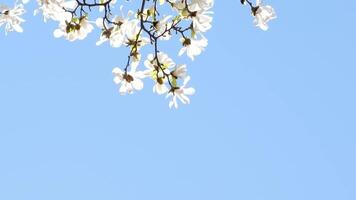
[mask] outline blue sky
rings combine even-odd
[[[113,83],[111,71],[113,67],[125,64],[126,49],[113,49],[106,46],[94,47],[98,34],[91,34],[88,40],[72,43],[53,38],[54,23],[44,24],[40,17],[33,17],[30,12],[26,16],[25,32],[21,34],[0,35],[1,52],[0,75],[0,200],[119,200],[307,200],[356,200],[356,150],[355,143],[356,123],[355,65],[356,27],[354,23],[356,1],[346,0],[342,2],[294,1],[267,1],[276,8],[279,19],[271,23],[270,31],[264,32],[254,28],[247,8],[242,8],[237,1],[216,1],[213,29],[207,34],[210,44],[204,54],[192,62],[182,58],[175,61],[188,62],[193,85],[197,90],[190,106],[183,106],[177,111],[169,111],[167,99],[152,94],[151,83],[147,82],[144,90],[131,96],[121,97]],[[178,45],[165,45],[166,52],[175,55]]]

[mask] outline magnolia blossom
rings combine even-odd
[[[117,85],[121,84],[119,91],[121,95],[130,94],[132,94],[134,90],[142,90],[144,85],[142,80],[140,80],[144,77],[141,71],[136,71],[136,68],[131,68],[131,71],[126,73],[119,68],[117,67],[115,68],[114,68],[112,72],[114,75],[114,81]]]
[[[193,60],[194,60],[194,57],[200,55],[203,50],[207,47],[208,43],[207,39],[203,37],[202,39],[198,40],[186,38],[181,38],[181,41],[183,45],[183,48],[179,51],[179,55],[183,55],[184,53],[188,54],[186,55]]]
[[[59,21],[63,21],[67,19],[71,16],[70,13],[66,12],[63,8],[68,8],[72,9],[77,5],[76,1],[72,1],[58,0],[37,0],[39,5],[39,8],[34,11],[34,15],[36,15],[40,13],[42,13],[45,22],[50,19],[50,20]]]
[[[120,21],[120,19],[116,18],[114,20],[115,23],[121,25],[113,25],[115,26],[109,28],[105,27],[104,26],[103,20],[102,18],[98,18],[96,21],[96,25],[102,29],[102,32],[99,39],[96,43],[98,46],[102,44],[107,41],[109,41],[111,46],[115,48],[121,47],[124,43],[125,39],[125,33],[126,21]]]
[[[188,96],[194,95],[195,93],[195,89],[190,87],[188,89],[186,86],[189,81],[190,81],[190,77],[189,76],[184,79],[184,82],[182,86],[177,88],[171,89],[173,90],[169,92],[166,97],[171,99],[169,103],[169,107],[171,108],[173,107],[177,109],[178,108],[178,104],[177,99],[178,99],[184,104],[189,104],[190,102],[190,100]]]
[[[11,9],[4,5],[0,5],[0,28],[3,24],[5,27],[5,33],[8,34],[6,33],[14,31],[19,32],[23,32],[23,30],[21,26],[20,26],[22,22],[26,21],[19,16],[23,15],[25,12],[25,11],[23,7],[23,4],[17,4],[19,5],[15,5],[15,7]]]
[[[193,11],[190,16],[192,19],[194,32],[205,32],[209,30],[213,26],[211,25],[213,18],[209,15],[213,14],[213,12],[205,10],[200,7],[198,3],[194,4],[192,4],[191,9],[191,11]]]
[[[96,25],[103,30],[99,40],[96,44],[96,45],[100,45],[107,41],[110,41],[110,45],[115,48],[121,47],[125,42],[127,34],[133,27],[133,26],[137,26],[137,20],[132,21],[128,19],[132,16],[133,16],[133,12],[131,11],[128,12],[127,16],[124,15],[122,10],[123,8],[121,5],[120,9],[122,16],[118,16],[114,17],[113,22],[114,23],[112,27],[108,28],[107,24],[103,18],[98,18],[96,21]]]
[[[128,45],[129,46],[135,45],[135,47],[139,49],[148,44],[149,44],[150,40],[146,37],[142,37],[141,34],[139,34],[141,31],[140,25],[139,27],[140,21],[135,19],[134,19],[129,21],[128,21],[126,25],[126,35],[124,43]]]
[[[171,36],[169,32],[165,31],[172,27],[172,22],[166,22],[172,18],[172,16],[168,15],[170,16],[166,16],[162,19],[153,24],[153,26],[156,31],[156,35],[161,36],[161,39],[164,40],[169,40]]]
[[[276,18],[277,17],[275,12],[273,8],[271,6],[267,5],[266,6],[262,5],[262,1],[261,0],[257,0],[255,9],[253,11],[253,15],[255,16],[254,23],[255,25],[265,31],[269,28],[267,23],[271,20]]]
[[[170,73],[169,69],[175,66],[175,64],[172,59],[168,57],[168,55],[160,51],[157,55],[157,59],[153,54],[149,54],[147,59],[144,63],[147,69],[144,73],[146,77],[149,76],[156,81],[154,86],[153,87],[153,92],[158,94],[160,95],[168,92],[169,89],[167,85],[167,77],[164,75]],[[157,61],[158,58],[158,63]]]
[[[186,77],[187,73],[187,66],[183,64],[183,65],[176,66],[176,67],[171,73],[171,75],[175,77],[175,78],[179,78],[184,79]]]
[[[88,21],[85,16],[81,18],[77,19],[78,18],[73,18],[72,21],[68,22],[67,20],[63,21],[60,22],[59,27],[59,28],[54,31],[54,37],[58,38],[63,37],[70,41],[81,40],[85,39],[87,36],[94,28]]]

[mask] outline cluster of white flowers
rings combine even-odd
[[[125,46],[130,49],[126,64],[123,68],[115,67],[112,72],[114,76],[114,82],[119,85],[119,94],[125,95],[143,89],[145,78],[153,79],[153,92],[170,98],[169,107],[178,108],[178,100],[185,105],[190,103],[189,96],[195,94],[195,89],[187,86],[190,77],[187,73],[187,66],[183,64],[177,64],[165,53],[159,49],[159,43],[176,37],[182,48],[176,52],[180,56],[185,54],[192,60],[203,52],[208,45],[208,41],[204,35],[212,27],[213,15],[212,8],[215,0],[140,0],[140,5],[138,11],[129,10],[126,15],[121,4],[119,16],[112,14],[117,0],[37,0],[38,8],[34,11],[35,15],[42,14],[45,22],[51,20],[58,22],[58,28],[54,30],[53,36],[57,38],[62,37],[69,41],[84,40],[96,27],[100,29],[100,35],[96,45],[101,45],[107,42],[110,46],[115,48]],[[23,4],[28,0],[21,2],[16,2],[13,9],[0,4],[0,26],[5,25],[5,32],[15,31],[22,32],[21,23],[25,21],[20,16],[25,13]],[[240,0],[242,4],[250,5],[255,25],[264,30],[268,29],[267,23],[276,17],[273,7],[263,5],[260,0],[257,0],[255,6],[248,0]],[[146,46],[151,46],[153,52],[146,56],[142,62],[141,49]],[[89,20],[95,8],[99,17]],[[161,8],[172,11],[168,14],[161,13]]]

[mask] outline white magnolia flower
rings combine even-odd
[[[172,16],[168,15],[170,16],[166,16],[162,19],[153,24],[154,30],[155,28],[156,34],[157,36],[161,36],[160,39],[165,40],[169,40],[171,36],[169,32],[167,30],[172,27],[172,22],[167,22],[168,20],[172,18]]]
[[[193,60],[195,56],[200,55],[203,50],[204,50],[206,46],[207,48],[208,42],[206,38],[202,37],[202,39],[197,40],[190,38],[192,39],[186,38],[181,38],[181,41],[183,45],[183,47],[179,52],[180,57],[182,55],[187,52],[187,56]]]
[[[213,12],[202,9],[200,7],[198,4],[192,4],[190,7],[191,12],[190,16],[192,19],[194,32],[205,32],[209,30],[213,26],[211,25],[213,18],[209,15],[213,14]]]
[[[176,78],[179,78],[184,79],[186,77],[187,71],[187,66],[185,65],[180,65],[176,67],[177,68],[170,73]]]
[[[122,15],[121,17],[118,16],[113,18],[114,26],[110,28],[105,28],[103,23],[107,24],[106,23],[102,18],[98,18],[96,21],[96,25],[103,30],[99,40],[96,44],[96,45],[100,45],[105,42],[109,40],[110,41],[110,45],[115,48],[121,47],[125,42],[127,29],[132,28],[132,27],[134,23],[129,20],[128,18],[133,15],[133,11],[129,11],[126,18],[122,12],[122,5],[120,8]]]
[[[23,32],[23,30],[21,26],[20,26],[22,22],[26,21],[19,16],[23,15],[25,12],[25,11],[23,7],[23,4],[18,4],[12,9],[11,9],[4,5],[0,5],[0,27],[3,25],[5,25],[5,34],[8,34],[6,33],[14,31],[19,32]]]
[[[142,34],[140,34],[140,29],[139,25],[140,21],[136,19],[132,19],[134,20],[130,20],[125,23],[125,31],[123,44],[124,44],[131,48],[132,52],[131,58],[132,60],[131,66],[136,67],[139,65],[141,58],[139,51],[142,47],[150,43],[149,39],[145,37],[142,37]]]
[[[168,55],[160,51],[157,55],[158,61],[160,65],[161,66],[158,65],[157,60],[153,54],[149,54],[147,59],[144,63],[145,67],[146,66],[147,70],[144,72],[145,76],[149,76],[156,81],[152,91],[160,95],[168,92],[167,79],[165,74],[169,74],[170,70],[169,69],[175,66],[175,64],[172,59],[168,57]]]
[[[81,40],[85,39],[87,36],[94,28],[88,21],[86,17],[81,17],[83,18],[73,18],[69,23],[67,20],[59,22],[59,28],[54,31],[54,37],[58,38],[63,37],[70,41],[74,41],[78,39]]]
[[[62,15],[63,14],[65,13],[64,9],[61,6],[62,3],[63,5],[64,0],[37,0],[39,7],[39,8],[34,11],[34,15],[36,15],[41,12],[42,12],[44,19],[45,22],[49,19],[57,21],[61,21]]]
[[[115,67],[112,72],[114,75],[114,81],[117,85],[121,84],[119,91],[121,95],[130,94],[131,94],[135,91],[133,90],[142,90],[144,85],[142,80],[140,79],[144,78],[142,72],[138,71],[136,71],[136,68],[131,67],[131,71],[126,73],[119,68]]]
[[[139,25],[140,23],[140,21],[136,19],[132,19],[134,20],[131,20],[126,23],[125,34],[126,35],[124,43],[129,46],[136,46],[137,49],[139,49],[143,47],[145,45],[150,43],[150,40],[147,38],[142,36],[141,34],[139,35],[141,29]]]
[[[168,98],[171,97],[171,99],[169,103],[169,107],[172,108],[173,106],[177,109],[178,108],[178,104],[177,99],[178,99],[184,104],[188,104],[190,103],[190,99],[187,97],[195,94],[195,89],[190,87],[191,88],[186,88],[187,83],[190,81],[190,77],[189,76],[184,79],[184,82],[182,86],[175,89],[174,89],[168,93],[166,97]]]
[[[114,19],[116,24],[120,24],[122,25],[114,25],[114,26],[109,28],[105,28],[103,24],[103,20],[102,18],[98,18],[96,21],[97,26],[101,28],[103,30],[99,39],[96,43],[98,46],[102,44],[107,41],[109,41],[111,46],[115,48],[121,47],[124,43],[125,39],[125,24],[121,24],[122,23],[116,19]]]
[[[269,28],[267,23],[271,20],[276,18],[277,17],[275,12],[273,8],[271,6],[267,5],[266,6],[262,5],[262,1],[261,0],[257,0],[255,9],[253,9],[253,14],[255,18],[254,20],[254,24],[259,27],[263,30],[265,31]]]
[[[156,59],[154,54],[149,54],[147,57],[147,59],[144,64],[148,69],[152,71],[157,69],[161,70],[161,68],[165,70],[166,69],[168,69],[174,67],[175,65],[174,61],[166,54],[162,52],[158,52],[157,55],[157,59]],[[157,60],[158,58],[158,61],[161,66],[158,66]]]
[[[41,12],[42,12],[43,17],[45,22],[49,19],[56,21],[60,21],[59,22],[67,20],[71,17],[71,14],[63,9],[64,8],[71,10],[75,9],[76,5],[77,7],[77,2],[75,1],[55,0],[37,0],[38,2],[39,8],[34,11],[34,15],[36,15]]]

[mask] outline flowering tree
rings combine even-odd
[[[114,48],[125,46],[130,50],[122,68],[115,67],[112,72],[114,76],[114,82],[119,85],[120,94],[125,95],[143,89],[144,84],[142,80],[149,77],[154,82],[153,91],[160,95],[166,94],[169,99],[169,107],[178,108],[177,99],[187,105],[190,101],[188,96],[195,94],[195,89],[187,86],[190,78],[187,74],[187,66],[183,64],[176,64],[167,54],[160,50],[158,43],[178,37],[181,47],[177,54],[181,55],[186,54],[192,61],[197,56],[201,54],[208,45],[208,40],[202,35],[212,27],[212,11],[214,0],[123,0],[119,3],[120,0],[37,0],[38,8],[34,11],[35,15],[42,14],[45,22],[51,20],[58,22],[58,27],[53,34],[55,38],[64,38],[70,41],[82,40],[97,27],[100,31],[100,37],[95,45],[100,45],[107,42]],[[18,32],[23,32],[21,25],[25,20],[20,17],[25,13],[24,5],[30,0],[17,0],[13,8],[5,5],[0,5],[0,27],[4,26],[6,34],[13,31]],[[271,6],[265,5],[259,0],[254,4],[249,0],[239,0],[244,5],[248,5],[254,18],[254,24],[263,30],[269,29],[267,23],[276,17],[274,10]],[[137,11],[129,10],[125,13],[123,5],[118,9],[114,9],[117,4],[124,4],[137,4]],[[146,46],[151,46],[152,52],[141,62],[142,55],[140,50]],[[140,63],[144,64],[144,69],[139,70]]]

